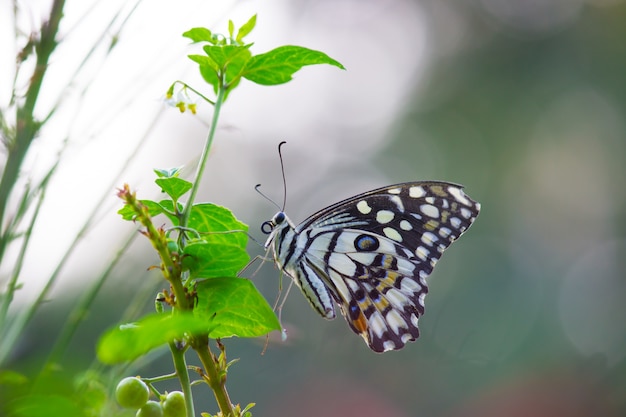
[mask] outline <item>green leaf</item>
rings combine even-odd
[[[229,36],[232,40],[233,37],[234,31],[234,25],[233,21],[229,19],[228,24],[228,28]]]
[[[182,261],[184,267],[190,270],[192,278],[210,278],[224,276],[235,276],[242,269],[246,266],[250,259],[245,247],[235,244],[196,241],[189,244],[184,248]]]
[[[275,314],[265,299],[258,291],[251,281],[247,279],[232,277],[208,279],[198,283],[197,288],[198,302],[194,312],[197,316],[210,321],[210,330],[209,337],[214,338],[222,338],[234,336],[243,337],[257,337],[268,333],[273,330],[280,330],[280,324]]]
[[[168,178],[159,178],[154,181],[160,188],[174,200],[178,200],[181,196],[188,192],[192,187],[192,183],[183,179],[174,177]]]
[[[204,55],[187,55],[191,60],[199,64],[199,69],[200,73],[203,78],[208,84],[212,85],[215,93],[217,93],[219,86],[218,68],[216,63],[209,57]]]
[[[249,34],[254,28],[256,24],[257,15],[255,14],[239,29],[236,37],[236,41],[239,43],[243,43],[243,38]]]
[[[183,36],[188,38],[195,42],[205,42],[214,43],[214,39],[212,34],[210,30],[206,28],[199,27],[193,28],[183,33]]]
[[[159,209],[160,207],[160,212],[153,215],[160,214],[164,214],[175,226],[179,225],[179,220],[174,213],[176,213],[174,206],[174,202],[171,200],[163,200],[158,203]],[[176,212],[181,213],[183,210],[183,204],[177,203],[178,211]]]
[[[107,364],[114,364],[133,360],[156,348],[174,340],[180,339],[186,334],[201,334],[206,332],[209,328],[208,322],[203,318],[187,313],[180,313],[175,315],[152,314],[144,317],[139,322],[121,325],[107,331],[101,338],[97,347],[97,356],[100,361]]]
[[[202,66],[208,67],[212,69],[217,73],[219,67],[218,66],[211,58],[205,55],[191,54],[192,55],[188,55],[188,58]]]
[[[24,375],[20,373],[10,370],[0,370],[0,386],[5,385],[23,385],[28,382],[28,378]]]
[[[250,59],[251,59],[252,55],[248,48],[253,44],[251,44],[246,46],[246,49],[242,49],[240,53],[232,57],[226,68],[226,73],[225,80],[227,84],[232,84],[233,80],[237,79],[237,84],[243,70]]]
[[[157,203],[151,200],[139,200],[143,205],[147,207],[150,216],[154,216],[160,214],[163,210],[161,206]],[[118,212],[124,220],[129,221],[134,221],[136,216],[134,209],[130,205],[125,204]]]
[[[247,232],[248,226],[237,219],[229,209],[210,203],[199,203],[192,207],[187,226],[198,231],[201,235],[202,240],[207,242],[238,246],[245,249],[248,239]]]
[[[223,69],[235,62],[240,66],[243,67],[251,57],[249,50],[252,44],[242,46],[234,45],[227,45],[219,46],[207,45],[203,47],[204,50],[211,59],[215,62],[219,69]]]
[[[8,411],[9,416],[14,417],[48,417],[52,416],[83,417],[87,414],[80,409],[75,399],[59,395],[51,395],[31,394],[14,400],[7,404]]]
[[[263,54],[253,56],[248,62],[243,71],[242,76],[251,81],[263,85],[276,85],[288,82],[292,79],[292,75],[303,67],[308,65],[325,64],[333,65],[341,69],[346,69],[340,63],[322,52],[297,46],[281,46]]]
[[[174,213],[174,208],[172,200],[164,200],[158,203],[151,200],[140,200],[140,202],[148,208],[148,213],[152,218],[160,214],[165,214],[175,226],[179,224],[178,219],[171,213]],[[118,212],[124,220],[131,221],[135,221],[136,213],[130,206],[125,204]],[[179,212],[183,210],[182,205],[178,204]]]

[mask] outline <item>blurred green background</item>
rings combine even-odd
[[[276,145],[286,139],[287,211],[296,223],[332,202],[372,188],[396,182],[432,179],[459,182],[484,207],[475,225],[445,255],[432,275],[419,340],[398,352],[374,355],[340,317],[331,323],[320,319],[297,290],[292,292],[281,315],[289,335],[285,343],[272,336],[263,355],[264,340],[226,340],[228,356],[241,359],[230,370],[228,388],[233,402],[256,402],[254,416],[565,416],[618,416],[626,414],[626,2],[618,0],[548,0],[528,2],[509,0],[439,1],[295,1],[266,4],[243,2],[200,18],[192,12],[199,3],[179,4],[187,12],[146,27],[149,12],[169,10],[163,1],[145,7],[133,16],[144,42],[161,27],[174,26],[174,37],[193,26],[224,26],[224,18],[240,22],[259,11],[255,53],[286,43],[322,50],[348,67],[346,72],[328,68],[308,68],[287,86],[267,89],[244,84],[228,101],[206,181],[205,198],[228,206],[251,227],[251,234],[262,243],[259,225],[273,214],[273,208],[253,192],[253,185],[262,181],[264,190],[280,202],[282,190]],[[41,308],[6,367],[30,373],[41,365],[77,296],[115,252],[123,235],[133,230],[114,215],[119,205],[109,190],[106,220],[98,225],[52,299]],[[80,370],[91,363],[98,334],[117,322],[127,307],[150,312],[154,293],[163,286],[154,273],[144,272],[156,259],[144,239],[137,240],[98,298],[66,354],[64,368]],[[170,111],[150,123],[169,138],[142,148],[149,156],[121,180],[151,199],[151,168],[180,165],[197,155],[206,125]],[[185,62],[186,42],[167,45],[177,61],[172,70],[165,61],[149,69],[144,58],[125,58],[129,71],[142,66],[149,75],[138,88],[149,96],[124,102],[135,121],[143,110],[161,112],[154,98],[185,70],[193,80],[192,64]],[[267,263],[252,279],[271,303],[277,295],[277,270]],[[169,355],[154,355],[155,361],[140,364],[129,373],[150,376],[172,371]],[[198,409],[216,411],[210,391],[195,387]],[[137,135],[126,133],[126,145],[115,149],[119,160]],[[74,188],[65,188],[65,200],[79,199]],[[251,242],[251,254],[264,254],[260,245]],[[165,81],[157,77],[158,68],[169,69]],[[104,143],[121,136],[103,131]],[[32,250],[30,262],[35,263],[42,252]],[[103,105],[116,107],[114,98],[106,97]],[[81,142],[77,153],[95,142]],[[80,157],[95,164],[98,157]],[[83,174],[67,169],[73,178]]]

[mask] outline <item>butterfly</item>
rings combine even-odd
[[[480,204],[465,194],[462,186],[451,183],[431,181],[403,183],[384,187],[357,195],[320,210],[296,226],[281,210],[262,226],[263,232],[269,235],[264,247],[272,248],[275,264],[296,283],[313,308],[325,319],[335,319],[335,303],[353,331],[362,337],[373,351],[382,352],[401,349],[406,343],[419,337],[418,320],[424,313],[424,299],[428,291],[426,280],[444,251],[469,228],[479,214]]]

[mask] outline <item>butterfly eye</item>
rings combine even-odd
[[[285,215],[284,212],[281,211],[276,214],[272,220],[274,224],[274,225],[278,225],[282,223],[285,219]]]

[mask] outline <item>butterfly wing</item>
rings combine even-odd
[[[306,245],[294,265],[297,270],[313,271],[325,284],[353,331],[362,336],[372,350],[379,352],[399,349],[419,336],[418,319],[424,312],[424,298],[428,290],[425,279],[431,272],[444,250],[472,224],[480,211],[480,204],[468,197],[458,185],[442,182],[416,182],[393,185],[355,196],[326,208],[311,216],[294,230],[297,236],[306,236]]]

